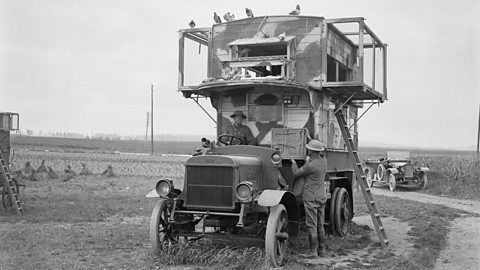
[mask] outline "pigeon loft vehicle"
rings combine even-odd
[[[19,202],[20,187],[26,187],[23,185],[19,184],[15,178],[11,178],[9,171],[10,159],[10,132],[19,130],[19,113],[4,112],[0,112],[0,187],[2,187],[1,193],[2,197],[2,206],[8,210],[15,208],[19,214],[20,213],[24,212]]]
[[[358,110],[367,104],[382,103],[386,98],[386,45],[371,31],[362,18],[326,19],[322,17],[285,15],[253,17],[215,24],[211,27],[179,30],[179,67],[178,88],[185,98],[191,99],[200,106],[199,99],[208,98],[217,114],[209,117],[217,124],[217,141],[236,141],[235,145],[219,145],[190,158],[186,163],[183,187],[178,187],[171,179],[161,179],[147,196],[158,198],[151,216],[150,233],[152,248],[157,252],[168,242],[176,241],[180,237],[234,236],[264,239],[266,252],[273,266],[280,266],[286,261],[288,240],[298,234],[303,205],[301,197],[294,196],[292,189],[294,182],[290,159],[294,158],[301,167],[306,161],[306,144],[310,138],[319,139],[325,146],[328,163],[326,185],[328,197],[325,222],[333,233],[342,236],[347,235],[353,214],[352,184],[358,176],[351,160],[356,155]],[[186,41],[192,41],[206,47],[207,57],[205,79],[200,83],[186,85],[185,68],[191,69],[193,65],[185,65]],[[255,146],[243,144],[224,131],[233,124],[230,115],[236,111],[242,111],[247,116],[244,122],[250,129],[257,142]]]
[[[390,191],[395,191],[397,184],[406,185],[414,185],[422,187],[425,189],[428,183],[427,172],[429,172],[429,167],[419,166],[411,162],[409,151],[387,151],[387,157],[379,159],[369,159],[364,161],[364,172],[366,176],[366,181],[371,188],[376,181],[382,184],[388,184]]]

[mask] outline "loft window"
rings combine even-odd
[[[247,45],[240,45],[236,48],[238,48],[238,56],[239,58],[246,57],[251,57],[274,56],[286,56],[287,54],[287,43],[281,43],[277,44],[269,44],[251,45],[253,44]]]
[[[289,36],[285,36],[281,38],[277,37],[267,38],[252,38],[236,40],[228,44],[230,48],[230,60],[224,61],[224,68],[231,69],[241,68],[242,70],[240,77],[246,78],[255,77],[266,77],[289,78],[293,76],[294,69],[293,64],[295,49],[295,37]],[[254,74],[254,76],[246,75],[250,73]]]
[[[351,71],[350,69],[338,61],[334,58],[328,54],[327,59],[327,82],[338,82],[347,81],[351,80],[349,78]]]

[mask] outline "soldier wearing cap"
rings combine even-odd
[[[319,256],[325,256],[325,232],[323,226],[325,210],[325,205],[327,200],[327,196],[324,183],[327,167],[327,161],[324,155],[324,148],[322,143],[317,140],[312,140],[306,145],[307,151],[307,155],[310,156],[310,160],[299,169],[294,159],[292,159],[292,168],[295,178],[295,182],[304,181],[302,195],[305,212],[306,225],[309,231],[309,241],[310,253],[307,255],[314,258]]]
[[[224,133],[237,136],[241,138],[244,144],[252,145],[256,145],[256,141],[252,134],[251,129],[247,126],[242,124],[243,121],[246,117],[242,111],[235,111],[230,117],[234,119],[234,124],[231,126],[227,127],[226,132]]]

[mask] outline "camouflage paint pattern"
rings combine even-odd
[[[226,23],[213,25],[212,49],[213,55],[209,77],[220,79],[225,72],[223,62],[230,60],[229,43],[239,39],[252,38],[277,37],[284,32],[288,36],[294,36],[296,40],[295,63],[295,68],[296,72],[295,81],[299,83],[307,84],[318,87],[320,86],[321,66],[321,52],[320,48],[321,31],[323,23],[323,17],[289,16],[265,16],[238,20]]]

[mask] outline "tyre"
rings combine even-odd
[[[335,206],[334,221],[336,234],[340,236],[344,236],[348,234],[350,228],[350,224],[352,213],[350,206],[350,197],[347,190],[344,188],[339,188],[338,192],[335,199]]]
[[[396,179],[394,174],[392,173],[391,172],[388,176],[388,180],[389,188],[392,192],[393,191],[396,189]]]
[[[379,164],[377,168],[377,176],[378,181],[385,181],[384,177],[385,177],[386,172],[386,168],[381,164]]]
[[[331,195],[329,211],[329,229],[331,234],[336,234],[335,223],[335,202],[337,194],[338,194],[339,188],[335,188]]]
[[[168,218],[171,212],[170,205],[168,204],[168,200],[163,199],[156,201],[154,208],[152,212],[150,223],[150,241],[152,246],[152,250],[156,253],[161,252],[164,242],[174,243],[178,240],[178,236],[173,235],[172,230],[172,225],[168,223]]]
[[[288,234],[288,215],[285,207],[281,204],[272,207],[269,215],[268,220],[265,237],[265,250],[266,254],[270,261],[273,267],[278,267],[282,266],[285,262],[287,258],[287,249],[289,237]]]
[[[8,211],[12,209],[12,207],[13,209],[12,198],[6,188],[4,187],[2,190],[2,203],[4,208]]]
[[[365,173],[366,180],[368,187],[372,187],[374,182],[373,179],[373,175],[371,170],[367,169],[366,168]]]

